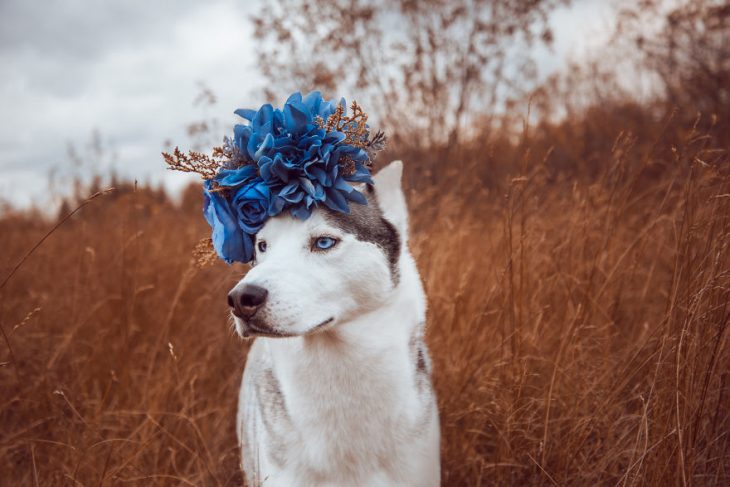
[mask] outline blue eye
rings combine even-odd
[[[314,243],[314,250],[327,250],[335,246],[338,241],[334,238],[330,237],[318,237]]]

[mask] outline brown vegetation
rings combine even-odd
[[[443,433],[443,480],[445,485],[641,484],[662,485],[678,483],[717,485],[728,482],[730,413],[728,324],[730,289],[730,181],[726,157],[711,136],[665,120],[651,138],[640,140],[630,134],[612,134],[612,146],[582,144],[605,168],[597,179],[556,176],[556,153],[574,154],[576,143],[559,141],[570,124],[538,130],[529,145],[538,148],[551,141],[552,151],[513,146],[522,163],[511,176],[488,187],[478,181],[489,147],[463,148],[435,186],[418,172],[417,154],[406,155],[413,222],[412,248],[421,269],[430,301],[428,340],[434,357]],[[5,339],[0,370],[2,392],[0,456],[4,473],[12,485],[154,483],[174,485],[231,485],[240,483],[234,425],[236,394],[247,347],[228,328],[225,294],[245,268],[218,264],[201,270],[193,264],[191,251],[207,230],[199,211],[199,188],[192,186],[179,207],[153,191],[125,186],[95,199],[51,234],[2,288],[1,318]],[[23,214],[8,213],[0,222],[3,277],[46,232],[51,224]]]

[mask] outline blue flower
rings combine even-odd
[[[233,198],[232,203],[237,213],[238,222],[242,230],[247,233],[253,235],[257,233],[263,225],[268,215],[271,202],[271,193],[268,185],[258,178],[241,187]]]
[[[373,183],[369,168],[369,155],[363,147],[369,150],[367,130],[356,140],[349,139],[347,134],[326,124],[330,116],[340,107],[343,114],[346,109],[345,101],[324,100],[320,93],[316,91],[304,97],[298,92],[291,95],[280,110],[267,103],[257,110],[239,109],[234,112],[248,123],[235,125],[233,137],[224,139],[223,150],[230,160],[226,161],[213,179],[205,183],[205,216],[213,230],[213,240],[216,251],[227,262],[249,262],[253,256],[253,237],[265,223],[266,219],[286,211],[300,219],[307,219],[315,208],[322,206],[348,214],[350,202],[367,205],[367,199],[353,187],[353,183]]]
[[[253,243],[251,235],[245,233],[239,224],[237,216],[226,199],[220,191],[213,191],[212,182],[207,180],[204,184],[204,215],[212,230],[212,237],[213,246],[219,256],[229,264],[234,261],[249,262],[253,256]]]

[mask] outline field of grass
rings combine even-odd
[[[655,134],[633,136],[608,129],[593,157],[594,176],[567,176],[556,169],[584,140],[563,140],[554,132],[520,152],[522,161],[490,184],[484,182],[485,158],[500,159],[488,150],[473,147],[452,153],[436,184],[420,177],[418,156],[393,152],[405,160],[412,221],[411,249],[417,260],[429,298],[428,342],[433,356],[442,427],[442,485],[728,485],[730,479],[730,346],[727,332],[730,309],[730,179],[727,156],[714,140],[687,126],[669,141]],[[191,248],[209,231],[200,213],[200,189],[192,186],[178,206],[161,193],[125,184],[91,201],[50,235],[5,283],[5,278],[55,223],[27,213],[7,212],[0,220],[0,321],[4,335],[0,350],[0,471],[5,485],[241,485],[234,424],[238,386],[248,345],[231,333],[225,295],[246,270],[243,266],[195,267]]]

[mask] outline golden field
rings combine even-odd
[[[429,162],[419,152],[390,152],[406,161],[406,186],[412,217],[411,249],[417,260],[429,299],[428,334],[442,423],[442,484],[450,485],[726,485],[730,480],[730,350],[727,333],[730,305],[730,173],[723,145],[712,125],[659,121],[626,130],[595,114],[583,120],[541,128],[519,142],[471,142]],[[55,222],[32,212],[5,211],[0,222],[0,319],[5,340],[0,348],[0,469],[4,485],[241,485],[234,425],[238,386],[249,344],[233,334],[227,316],[226,293],[245,271],[244,265],[196,267],[191,250],[209,232],[200,212],[200,187],[190,187],[178,205],[161,192],[119,182],[114,190],[93,199],[49,234]],[[567,161],[585,162],[592,172],[563,170]]]

